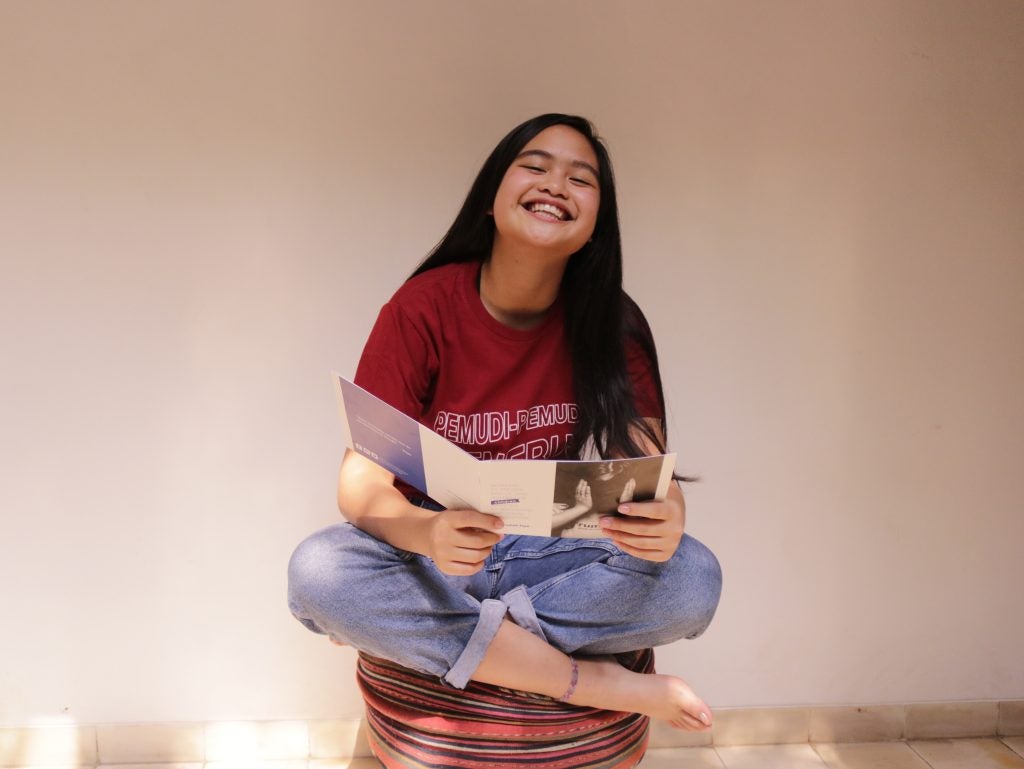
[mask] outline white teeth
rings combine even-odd
[[[528,210],[535,213],[540,213],[542,212],[550,214],[561,220],[567,218],[567,214],[563,210],[556,206],[548,203],[540,202],[535,202],[528,205]]]

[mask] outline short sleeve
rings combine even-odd
[[[657,375],[652,361],[636,339],[627,339],[626,346],[627,367],[633,391],[637,413],[640,417],[664,420],[664,411],[659,384],[656,379]]]
[[[414,419],[420,419],[431,399],[433,385],[438,366],[437,348],[426,331],[393,302],[389,302],[381,310],[364,348],[356,372],[355,383]]]

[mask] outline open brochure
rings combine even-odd
[[[675,465],[675,454],[628,459],[587,461],[503,459],[481,460],[341,376],[334,374],[342,425],[347,445],[447,508],[473,509],[502,517],[506,533],[591,538],[604,536],[598,523],[599,517],[614,514],[620,502],[665,499]]]

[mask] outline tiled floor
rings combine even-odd
[[[942,740],[915,740],[904,742],[862,743],[830,743],[676,748],[650,750],[638,769],[1024,769],[1024,737]],[[381,769],[377,760],[361,758],[349,760],[276,761],[231,763],[105,764],[99,769]]]
[[[764,745],[651,750],[639,769],[993,769],[1024,769],[1024,737],[998,739],[979,739],[868,743]]]

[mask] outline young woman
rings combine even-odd
[[[551,113],[520,124],[501,141],[487,159],[447,235],[383,309],[365,347],[355,382],[482,458],[638,457],[665,451],[664,405],[654,344],[643,315],[621,288],[622,262],[614,182],[608,153],[587,119]],[[474,510],[444,509],[395,484],[394,476],[361,456],[348,451],[339,470],[338,504],[347,521],[312,535],[294,552],[289,569],[289,597],[292,614],[314,631],[462,687],[470,680],[546,695],[575,704],[646,714],[685,730],[710,729],[711,710],[676,676],[634,674],[608,655],[699,636],[711,621],[720,595],[721,573],[713,553],[684,533],[685,505],[675,483],[664,501],[622,503],[618,516],[600,519],[604,539],[582,539],[503,536],[501,519]]]

